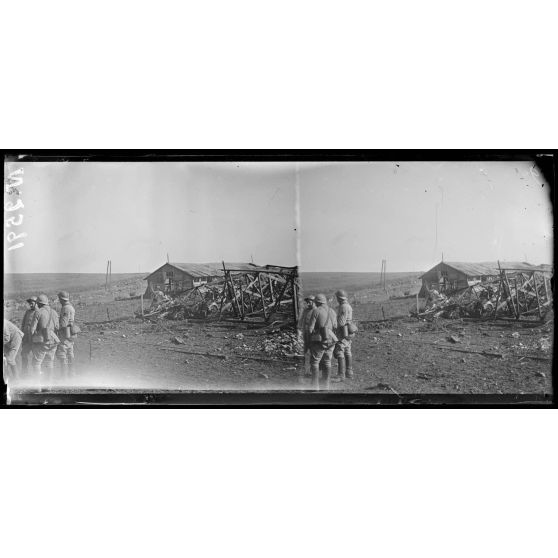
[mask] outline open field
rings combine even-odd
[[[552,361],[553,317],[545,323],[524,324],[512,322],[483,322],[463,319],[428,322],[409,317],[409,311],[416,306],[416,298],[390,295],[416,288],[416,274],[397,274],[393,281],[387,276],[387,294],[380,286],[356,290],[359,283],[364,287],[370,277],[354,277],[367,274],[329,274],[307,277],[303,274],[306,289],[311,284],[311,291],[331,293],[343,287],[355,298],[354,314],[361,327],[353,342],[356,378],[350,381],[330,384],[332,391],[366,393],[433,394],[552,394]],[[104,292],[104,276],[101,289],[96,283],[89,292],[85,287],[76,296],[76,319],[83,331],[76,340],[76,367],[79,373],[71,385],[85,387],[235,391],[304,390],[311,388],[307,375],[302,384],[297,381],[304,370],[303,359],[292,354],[270,354],[262,349],[269,341],[280,347],[283,332],[254,328],[242,323],[190,320],[142,319],[133,315],[140,309],[140,300],[114,301],[114,293]],[[13,305],[5,309],[5,316],[19,324],[25,308]],[[114,292],[126,292],[131,275],[114,285]]]
[[[48,274],[4,274],[4,299],[15,299],[23,302],[26,297],[43,293],[51,297],[61,290],[66,290],[73,294],[87,293],[104,290],[105,284],[105,274],[60,273],[56,274],[46,273]],[[116,288],[121,288],[125,285],[143,285],[143,279],[147,274],[137,274],[112,274],[112,285]]]
[[[316,294],[322,292],[328,296],[333,295],[337,289],[346,289],[351,296],[357,293],[361,296],[365,293],[374,293],[385,296],[385,292],[380,284],[381,273],[325,272],[301,272],[300,277],[304,293]],[[397,296],[403,295],[405,291],[415,288],[420,289],[420,272],[386,273],[386,288]]]

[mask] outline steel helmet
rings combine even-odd
[[[314,302],[316,297],[313,295],[309,295],[303,299],[306,301],[310,301]]]
[[[343,290],[338,290],[335,294],[336,297],[342,299],[347,299],[348,297],[347,292]]]
[[[32,296],[25,301],[30,303],[33,302],[37,303],[35,302],[37,302],[37,298],[36,296]]]
[[[64,301],[69,301],[69,293],[65,291],[60,291],[57,296],[58,296],[58,298]]]
[[[327,303],[327,299],[325,295],[320,293],[321,294],[316,295],[315,298],[315,302],[318,304],[325,304]]]
[[[37,299],[37,302],[38,304],[47,305],[49,304],[49,300],[46,294],[40,294]]]

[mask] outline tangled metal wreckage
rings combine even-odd
[[[177,320],[188,318],[249,322],[265,324],[275,323],[296,326],[299,310],[299,280],[297,267],[265,266],[254,266],[251,270],[227,268],[223,262],[223,276],[209,283],[193,287],[172,298],[161,293],[154,298],[150,309],[143,313],[144,317],[158,317]]]
[[[495,280],[475,284],[446,296],[431,289],[425,308],[419,309],[417,303],[417,314],[419,318],[430,319],[439,317],[450,318],[470,317],[480,319],[543,320],[552,308],[553,297],[551,280],[548,274],[540,271],[508,268],[499,270],[499,274]]]

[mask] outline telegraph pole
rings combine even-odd
[[[386,271],[387,261],[386,259],[382,259],[381,265],[381,269],[380,286],[382,286],[385,291],[386,279],[386,275],[385,277]]]
[[[387,260],[384,260],[384,270],[383,281],[383,285],[384,291],[386,288],[386,276]]]

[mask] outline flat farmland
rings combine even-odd
[[[304,292],[313,293],[322,292],[327,295],[333,295],[337,289],[343,289],[352,292],[371,290],[378,291],[384,291],[380,283],[381,277],[380,273],[335,272],[300,272],[300,278]],[[420,283],[419,277],[421,272],[394,272],[392,273],[386,273],[386,287],[393,290],[398,288],[405,289],[411,287]]]
[[[304,293],[325,292],[331,299],[339,287],[348,291],[360,329],[353,341],[355,379],[342,383],[331,383],[331,392],[420,394],[537,394],[549,397],[552,392],[552,359],[553,319],[534,324],[482,322],[459,319],[429,322],[409,316],[417,301],[414,295],[420,286],[417,273],[387,273],[385,289],[379,285],[380,274],[340,273],[301,274]],[[44,276],[25,278],[17,283],[23,291],[10,291],[18,303],[4,306],[5,317],[19,324],[25,309],[24,301],[27,292],[45,291],[52,296],[62,288],[69,290],[76,308],[76,321],[83,329],[76,341],[76,366],[78,371],[75,386],[89,387],[231,391],[296,391],[312,389],[301,354],[266,354],[265,347],[269,342],[280,346],[282,333],[250,328],[248,324],[191,320],[174,321],[163,318],[143,318],[135,316],[142,303],[138,299],[118,300],[118,293],[140,292],[144,288],[143,275],[129,274],[116,281],[115,275],[111,291],[104,291],[104,275],[92,277]],[[58,301],[52,307],[59,310]]]
[[[88,293],[105,290],[105,274],[62,273],[33,274],[4,274],[4,300],[13,299],[20,301],[24,301],[26,297],[43,293],[53,297],[61,290],[69,291],[72,295],[80,293]],[[147,274],[112,274],[112,284],[121,287],[130,284],[143,284],[143,279]]]

